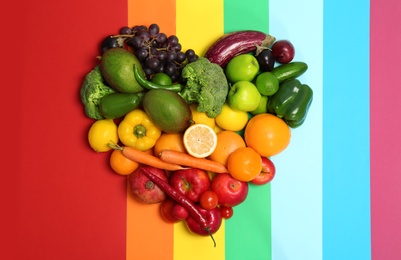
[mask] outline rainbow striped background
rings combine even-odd
[[[9,259],[85,259],[170,260],[197,259],[234,260],[240,259],[259,260],[355,260],[401,260],[401,164],[397,157],[401,152],[400,122],[397,118],[401,93],[396,78],[399,70],[397,63],[401,58],[399,30],[401,2],[386,0],[332,1],[324,0],[257,0],[251,1],[229,0],[151,0],[147,1],[117,0],[112,3],[105,0],[42,1],[38,3],[24,0],[22,21],[31,28],[24,33],[24,42],[30,46],[21,46],[22,74],[18,74],[20,101],[18,129],[10,140],[18,140],[19,149],[17,157],[7,164],[18,165],[12,178],[8,183],[15,200],[6,233],[10,244],[1,255],[9,254]],[[107,34],[115,33],[124,25],[158,23],[164,32],[177,35],[184,48],[193,48],[199,54],[203,54],[208,46],[221,35],[234,30],[253,29],[269,32],[277,38],[291,40],[296,48],[295,60],[305,61],[310,67],[301,79],[314,89],[314,100],[305,125],[294,130],[291,144],[283,153],[272,158],[277,168],[277,175],[270,185],[260,187],[252,186],[247,201],[235,208],[233,219],[225,221],[216,235],[217,247],[213,247],[210,238],[191,235],[182,224],[168,225],[158,216],[158,205],[146,206],[140,205],[126,194],[125,179],[109,173],[106,154],[95,154],[88,149],[85,134],[91,122],[84,118],[77,94],[83,76],[96,62],[98,51],[94,46]]]

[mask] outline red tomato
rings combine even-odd
[[[222,218],[227,219],[231,218],[233,215],[233,208],[231,207],[226,207],[222,206],[221,208],[220,206],[220,210]]]
[[[169,198],[166,198],[160,205],[160,213],[162,217],[166,222],[171,223],[176,223],[182,221],[173,216],[172,211],[173,208],[176,203],[175,201]]]
[[[214,191],[208,190],[204,192],[203,192],[200,197],[199,202],[202,208],[206,210],[211,210],[218,206],[218,198],[217,194]]]

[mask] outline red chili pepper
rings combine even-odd
[[[208,232],[214,243],[215,248],[216,246],[215,240],[210,232],[210,227],[206,219],[202,214],[196,207],[194,203],[191,201],[184,195],[180,193],[171,186],[170,187],[169,183],[163,180],[151,172],[151,169],[146,167],[142,167],[142,173],[146,176],[153,182],[170,197],[186,209],[190,215],[194,218],[201,227],[203,229]]]

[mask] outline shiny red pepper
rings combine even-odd
[[[216,244],[210,230],[210,227],[207,220],[200,210],[196,206],[193,202],[189,200],[186,196],[180,193],[171,186],[170,187],[169,183],[163,180],[154,174],[152,173],[151,169],[147,167],[142,167],[142,173],[158,186],[162,190],[170,197],[186,209],[191,216],[200,226],[204,230],[209,234],[212,239],[215,247]]]

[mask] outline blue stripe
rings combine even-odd
[[[369,97],[369,0],[363,0],[355,1],[341,0],[339,1],[324,1],[324,46],[323,77],[324,81],[323,112],[323,260],[371,259],[370,246],[370,186]]]

